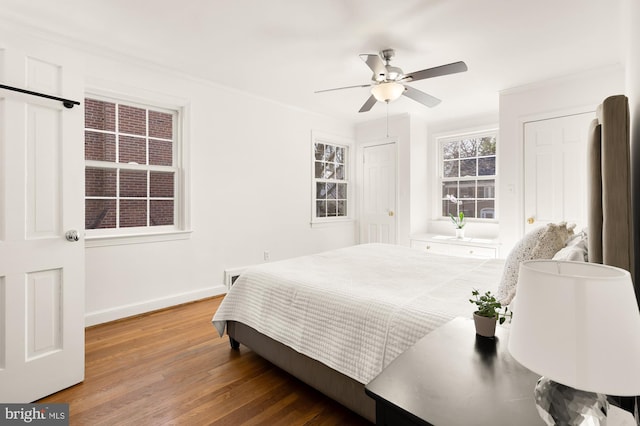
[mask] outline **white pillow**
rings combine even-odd
[[[569,236],[573,234],[573,226],[567,227],[566,222],[561,222],[557,224],[551,224],[535,229],[524,236],[514,247],[507,257],[505,263],[503,274],[496,295],[496,299],[504,305],[508,305],[516,294],[516,289],[520,263],[526,260],[541,259],[551,259],[565,244]]]
[[[553,260],[576,261],[588,262],[588,243],[586,233],[584,232],[569,240],[566,246],[559,251],[554,255]]]
[[[528,233],[516,244],[507,257],[505,263],[502,278],[497,290],[496,297],[503,305],[508,305],[515,294],[515,287],[516,287],[520,263],[525,260],[531,259],[533,250],[537,244],[539,238],[546,229],[545,227],[540,227]]]
[[[532,252],[532,259],[551,259],[560,250],[564,247],[569,239],[569,237],[573,235],[573,229],[575,228],[575,224],[569,225],[565,222],[561,222],[557,224],[548,224],[546,229],[539,238],[537,243]]]

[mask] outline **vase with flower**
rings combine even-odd
[[[462,201],[457,199],[458,198],[450,194],[447,194],[447,199],[452,202],[456,204],[456,216],[450,213],[449,215],[455,227],[456,233],[456,239],[463,239],[464,237],[465,216],[463,211],[460,210],[460,206],[462,203]]]

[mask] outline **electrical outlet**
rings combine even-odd
[[[265,250],[263,253],[264,261],[269,261],[270,259],[270,254],[268,250]]]

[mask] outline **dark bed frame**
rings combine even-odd
[[[591,125],[589,137],[589,215],[588,234],[590,261],[616,266],[633,272],[633,247],[630,180],[629,115],[628,100],[624,95],[608,97],[598,109],[597,118]],[[274,340],[239,322],[227,321],[227,330],[232,348],[237,349],[241,343],[272,363],[375,424],[375,402],[365,394],[364,385]]]

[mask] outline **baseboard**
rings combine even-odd
[[[182,293],[162,298],[155,299],[142,302],[103,310],[85,313],[85,327],[96,325],[160,309],[226,293],[227,289],[223,284],[218,286],[211,287],[190,292]]]

